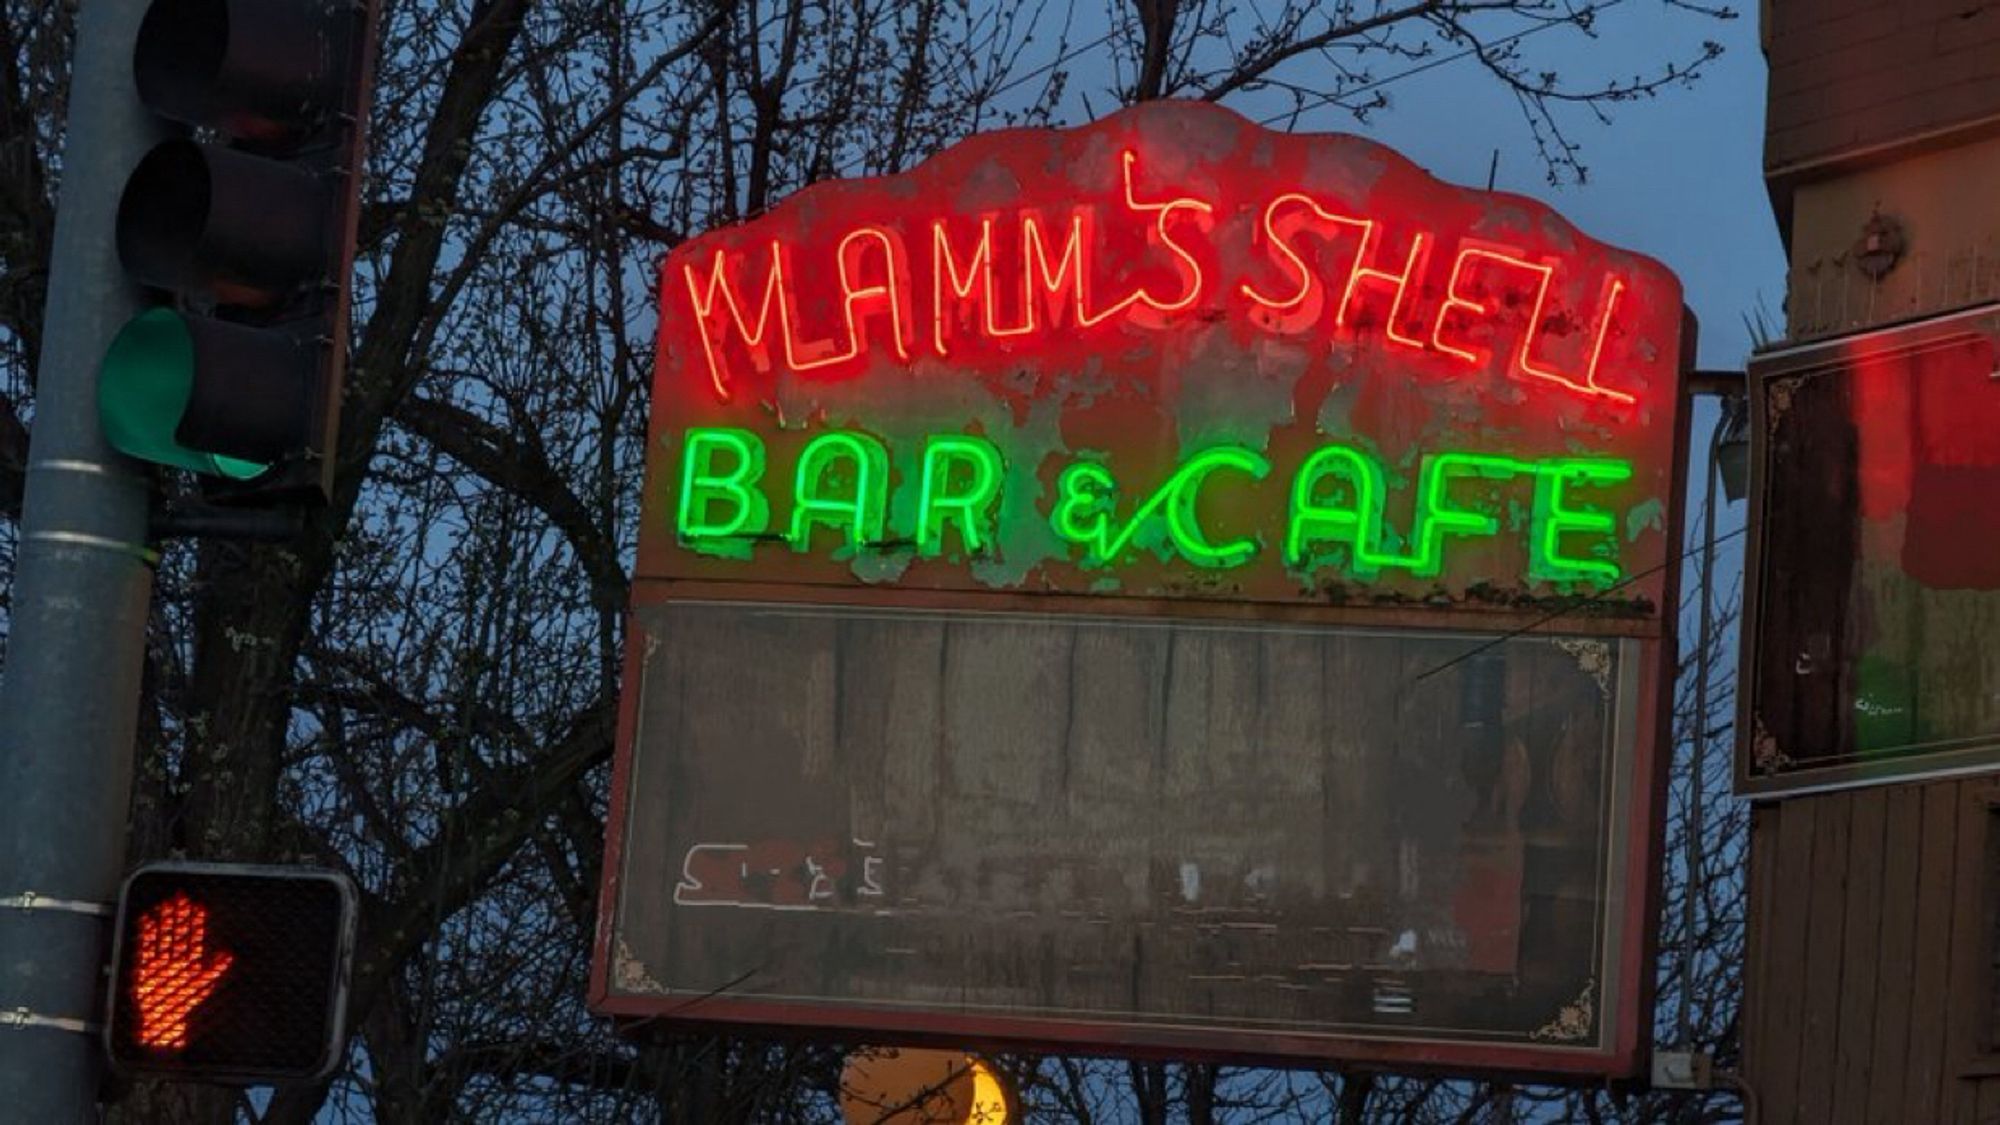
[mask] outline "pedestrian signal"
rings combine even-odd
[[[329,1074],[344,1054],[346,990],[355,932],[356,895],[350,880],[334,872],[308,868],[162,862],[142,868],[127,879],[119,903],[107,1037],[111,1058],[121,1069],[154,1077],[250,1084],[316,1080]]]

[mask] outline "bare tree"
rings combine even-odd
[[[1101,12],[1047,0],[985,5],[958,0],[388,0],[364,211],[354,343],[334,500],[288,545],[173,541],[163,549],[147,655],[131,858],[305,859],[351,871],[365,891],[348,1064],[333,1080],[255,1104],[230,1092],[143,1087],[118,1092],[120,1118],[133,1121],[542,1119],[823,1121],[832,1115],[840,1055],[831,1047],[614,1031],[581,1005],[596,890],[653,340],[654,271],[661,254],[695,231],[752,214],[818,178],[900,170],[973,131],[1003,124],[1060,123],[1144,98],[1262,99],[1295,125],[1322,108],[1361,116],[1389,108],[1397,76],[1454,60],[1492,96],[1516,99],[1552,179],[1585,174],[1565,122],[1691,80],[1720,49],[1706,43],[1640,77],[1571,87],[1535,63],[1538,45],[1607,32],[1604,4],[1530,0],[1226,4],[1218,0],[1137,0]],[[11,578],[60,160],[73,3],[0,0],[0,572]],[[1057,1119],[1318,1120],[1461,1120],[1517,1093],[1419,1080],[1021,1058],[1009,1061],[1036,1115]],[[1685,935],[1709,976],[1726,977],[1740,928],[1726,852],[1716,853],[1702,935]],[[1732,1039],[1730,990],[1716,985],[1698,1008],[1719,1045]],[[1691,23],[1732,13],[1678,5]],[[193,486],[163,474],[165,495]]]

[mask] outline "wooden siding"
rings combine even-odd
[[[1993,958],[1996,875],[1988,856],[2000,785],[1989,777],[1878,787],[1760,804],[1752,818],[1744,1073],[1757,1101],[1762,1124],[2000,1122],[2000,1055],[1994,1052]]]

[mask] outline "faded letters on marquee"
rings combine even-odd
[[[1145,106],[1085,128],[976,136],[901,177],[819,184],[756,221],[690,241],[665,263],[648,520],[669,530],[642,543],[641,574],[670,577],[1377,604],[1434,603],[1521,610],[1553,597],[1609,615],[1652,617],[1659,607],[1682,318],[1678,283],[1654,261],[1593,242],[1535,201],[1449,187],[1390,151],[1355,137],[1274,134],[1212,106]]]

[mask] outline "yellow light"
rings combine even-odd
[[[850,1054],[842,1073],[841,1106],[847,1125],[1004,1125],[1011,1120],[1006,1092],[997,1074],[983,1061],[960,1051],[870,1047]]]
[[[972,1064],[973,1092],[969,1125],[1005,1125],[1009,1120],[1005,1092],[998,1078],[983,1061],[975,1059]]]

